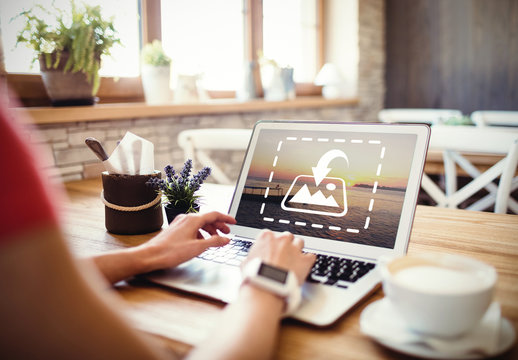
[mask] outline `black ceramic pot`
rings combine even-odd
[[[188,207],[177,207],[170,204],[168,204],[164,206],[167,218],[169,224],[175,219],[177,215],[182,214],[186,214],[189,209]],[[194,209],[198,212],[200,207],[197,203],[195,206],[194,204]]]
[[[46,91],[51,101],[53,106],[71,106],[94,105],[99,99],[93,95],[93,86],[92,82],[88,81],[87,77],[82,71],[74,72],[70,71],[64,72],[65,65],[69,56],[69,52],[63,52],[60,59],[59,65],[55,68],[46,66],[45,58],[42,54],[39,59],[41,76]],[[51,54],[53,64],[56,60],[56,53]]]

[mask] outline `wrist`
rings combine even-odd
[[[144,244],[139,246],[128,249],[128,251],[132,260],[132,266],[135,272],[135,275],[138,274],[150,272],[159,269],[161,266],[157,265],[160,261],[160,253],[156,247],[151,245]]]
[[[240,290],[240,297],[244,298],[247,304],[254,303],[259,304],[264,307],[268,309],[268,312],[277,314],[279,318],[284,311],[286,304],[285,299],[264,289],[260,288],[249,282],[246,281],[242,283]]]
[[[93,260],[99,270],[110,283],[114,283],[129,278],[138,274],[150,271],[148,255],[143,254],[149,250],[139,247],[116,250],[94,256]]]
[[[243,269],[243,284],[250,284],[283,300],[285,305],[284,315],[290,315],[297,309],[300,304],[302,296],[301,291],[301,287],[294,272],[274,266],[263,261],[259,258],[254,258],[247,263]]]

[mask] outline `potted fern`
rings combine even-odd
[[[142,67],[141,71],[143,88],[146,101],[149,104],[163,104],[171,101],[170,78],[170,70],[171,60],[165,53],[159,40],[155,40],[151,43],[149,43],[144,46],[141,53]]]
[[[67,105],[93,105],[100,83],[100,79],[98,71],[101,65],[101,55],[108,55],[111,47],[120,41],[114,28],[112,19],[106,20],[101,16],[101,6],[91,6],[83,3],[80,7],[72,0],[70,0],[70,11],[64,11],[55,7],[48,9],[41,5],[37,5],[30,9],[19,14],[26,19],[26,26],[18,33],[17,44],[24,43],[35,51],[33,62],[39,60],[43,83],[54,106]],[[55,25],[51,25],[44,20],[50,17],[55,20]]]

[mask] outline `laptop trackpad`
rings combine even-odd
[[[226,266],[216,263],[195,258],[177,267],[161,271],[147,276],[148,279],[154,282],[209,297],[226,302],[231,302],[236,299],[241,281],[241,275],[240,268],[235,266]]]

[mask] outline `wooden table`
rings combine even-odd
[[[518,216],[418,206],[409,247],[409,253],[437,251],[461,254],[477,258],[496,267],[499,275],[495,298],[501,304],[503,316],[509,319],[518,333]],[[183,355],[195,344],[203,340],[204,336],[217,329],[220,314],[224,304],[140,281],[118,283],[115,288],[128,306],[125,312],[137,328],[154,334],[176,353]],[[366,305],[383,297],[382,289],[378,289],[375,293],[363,301],[335,324],[326,328],[317,328],[288,319],[283,322],[276,357],[280,359],[406,359],[407,357],[383,347],[360,332],[359,317]],[[99,197],[101,182],[97,179],[66,183],[69,202],[64,203],[65,230],[73,252],[82,257],[112,249],[137,245],[149,239],[152,235],[122,236],[107,233],[104,226],[104,209]],[[203,186],[216,198],[207,208],[226,210],[231,192],[228,187],[215,190],[214,186]],[[511,350],[502,355],[506,359],[518,359],[518,347],[515,343]]]

